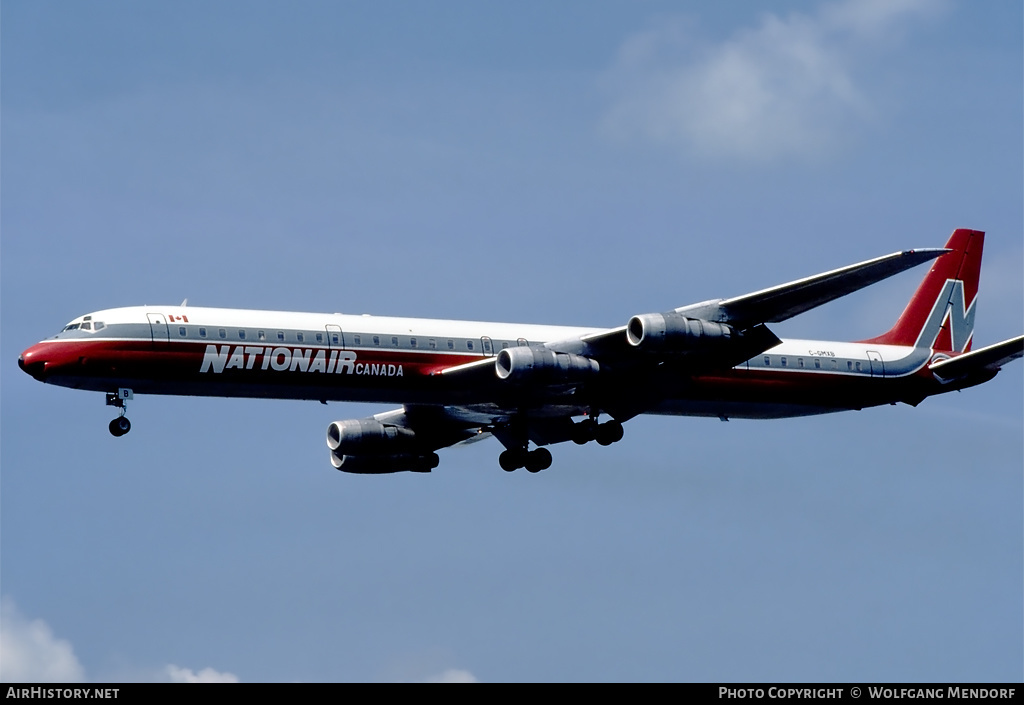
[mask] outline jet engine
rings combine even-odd
[[[656,313],[635,316],[628,321],[626,332],[627,341],[630,345],[646,350],[682,354],[700,351],[719,345],[727,344],[737,332],[729,325],[697,318],[689,318],[680,314],[670,313],[662,314]]]
[[[408,452],[414,448],[416,440],[415,434],[410,428],[383,423],[373,418],[336,421],[330,424],[327,431],[327,446],[339,455],[352,454],[398,454]]]
[[[335,468],[344,472],[363,474],[383,474],[407,471],[416,472],[429,472],[438,465],[439,459],[435,452],[424,453],[413,431],[406,427],[383,423],[373,418],[336,421],[330,424],[327,431],[327,444],[331,452],[331,463]]]
[[[525,347],[504,348],[498,353],[495,364],[496,375],[499,379],[517,382],[539,382],[572,383],[597,375],[601,370],[597,361],[587,357],[568,353],[558,353],[549,349]]]

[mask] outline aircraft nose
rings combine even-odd
[[[44,381],[46,361],[34,345],[19,355],[18,364],[21,369],[34,378],[40,381]]]

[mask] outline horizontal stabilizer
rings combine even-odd
[[[730,299],[706,302],[674,310],[686,316],[729,323],[739,328],[761,323],[780,322],[878,282],[908,269],[946,254],[949,250],[942,248],[926,248],[895,253]]]
[[[950,380],[962,377],[981,370],[995,371],[1012,360],[1024,357],[1024,336],[1019,336],[1008,340],[947,359],[936,362],[929,366],[929,370],[942,380]]]

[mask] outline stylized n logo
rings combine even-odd
[[[952,349],[959,352],[965,351],[970,342],[973,332],[977,298],[968,307],[965,300],[964,285],[962,281],[955,279],[946,309],[946,321],[943,326],[949,328]]]
[[[965,300],[964,283],[960,280],[947,280],[937,298],[931,313],[922,329],[915,347],[924,347],[940,350],[964,352],[970,343],[973,333],[977,296],[968,308]]]

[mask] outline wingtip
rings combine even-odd
[[[914,255],[916,254],[937,257],[954,251],[953,249],[947,248],[914,248],[916,249],[907,250],[902,252],[903,255]]]

